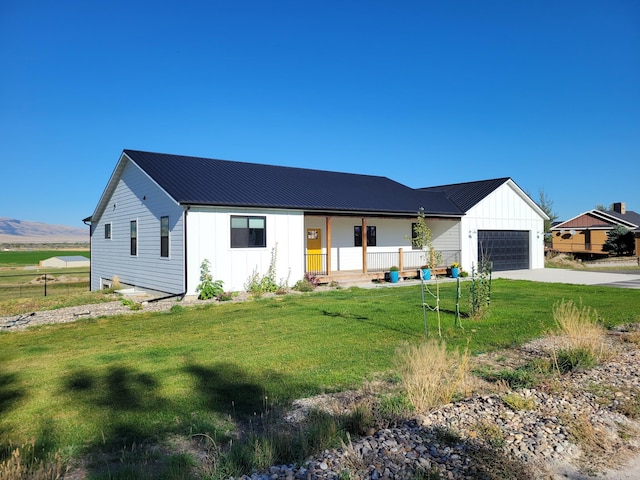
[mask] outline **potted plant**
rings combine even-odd
[[[451,271],[452,278],[456,278],[459,276],[460,272],[460,264],[457,262],[453,262],[450,267]]]
[[[390,269],[389,276],[391,283],[397,283],[399,279],[399,270],[397,266],[392,266]]]
[[[422,279],[425,280],[430,280],[431,276],[431,272],[430,267],[429,265],[424,265],[420,267],[420,274]]]

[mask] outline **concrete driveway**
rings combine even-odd
[[[596,285],[626,288],[640,289],[640,273],[624,273],[584,271],[563,269],[547,268],[542,269],[520,270],[493,272],[493,278],[501,278],[519,280],[527,280],[541,282],[560,283],[586,285]]]

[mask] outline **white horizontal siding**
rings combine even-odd
[[[184,289],[183,209],[168,196],[136,166],[128,162],[100,218],[92,223],[92,272],[91,289],[101,289],[101,279],[112,279],[115,275],[124,284],[171,293],[182,293]],[[160,257],[160,220],[161,216],[168,216],[170,225],[169,244],[169,258]],[[137,256],[130,256],[130,223],[133,219],[137,221],[138,237]],[[104,227],[105,223],[111,223],[111,239],[104,239]]]

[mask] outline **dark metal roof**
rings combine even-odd
[[[627,211],[623,214],[614,210],[608,210],[603,212],[610,216],[631,224],[636,227],[640,227],[640,215],[634,211],[626,210]]]
[[[300,209],[318,211],[364,212],[415,215],[422,206],[429,215],[462,216],[463,212],[441,192],[415,190],[385,177],[364,175],[213,159],[127,150],[123,153],[147,174],[177,202],[187,205],[213,205]]]
[[[491,193],[510,179],[508,177],[494,179],[469,182],[430,187],[419,189],[425,192],[439,192],[444,194],[459,207],[462,211],[466,212],[482,200]]]

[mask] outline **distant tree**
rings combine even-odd
[[[539,190],[539,200],[538,205],[549,218],[549,220],[544,220],[544,229],[545,233],[549,233],[554,222],[558,219],[558,215],[552,211],[553,201],[550,200],[545,193],[544,190]]]
[[[613,210],[613,204],[610,204],[608,208],[603,205],[603,204],[600,203],[595,206],[595,208],[596,210],[601,211],[609,211]]]
[[[634,250],[634,241],[635,243],[633,232],[623,226],[619,225],[611,229],[607,234],[607,239],[602,248],[603,251],[612,253],[616,255],[631,255]]]

